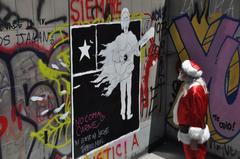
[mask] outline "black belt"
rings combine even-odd
[[[187,134],[189,130],[189,126],[185,125],[179,125],[179,128],[180,132]],[[205,129],[205,124],[204,127],[201,129]]]
[[[179,128],[180,132],[187,134],[189,130],[189,126],[183,125],[179,125]]]

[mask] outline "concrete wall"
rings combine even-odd
[[[238,115],[240,111],[239,90],[239,43],[238,39],[239,35],[239,11],[240,1],[236,0],[168,0],[166,6],[167,6],[168,20],[168,27],[169,33],[167,57],[168,78],[167,88],[168,118],[168,126],[167,131],[172,138],[176,138],[176,130],[172,122],[172,102],[173,102],[179,86],[176,80],[177,76],[176,70],[176,66],[179,60],[182,61],[189,58],[194,60],[201,65],[204,71],[204,78],[209,83],[210,103],[207,122],[210,127],[211,134],[211,138],[208,144],[208,151],[225,158],[230,159],[236,159],[240,157],[240,142],[239,127],[240,119]]]
[[[141,0],[116,0],[110,1],[104,0],[98,1],[80,0],[2,0],[0,2],[0,115],[0,120],[1,124],[0,135],[1,142],[0,158],[7,159],[18,159],[33,158],[40,159],[47,158],[52,159],[71,158],[71,113],[65,118],[64,122],[60,124],[59,118],[67,112],[71,112],[70,89],[69,34],[69,25],[86,23],[90,24],[95,20],[101,18],[106,18],[110,14],[114,16],[119,15],[122,7],[128,7],[133,17],[142,19],[142,34],[152,26],[156,27],[155,40],[151,45],[149,44],[141,50],[141,65],[149,67],[142,67],[141,74],[141,87],[146,88],[148,94],[142,94],[142,98],[149,99],[149,104],[144,106],[141,102],[140,113],[140,131],[127,135],[113,143],[96,150],[90,154],[86,154],[85,158],[130,158],[137,155],[145,150],[152,143],[156,141],[163,136],[164,130],[164,123],[165,107],[159,105],[164,95],[159,83],[163,77],[156,71],[161,66],[158,57],[162,58],[160,45],[163,14],[163,9],[165,0],[153,0],[149,1]],[[101,3],[105,8],[110,2],[110,8],[109,13],[99,9],[95,13],[91,14],[91,10],[97,3]],[[53,111],[59,107],[63,108],[60,112]],[[149,82],[143,82],[144,78],[149,78]]]

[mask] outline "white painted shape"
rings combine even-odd
[[[42,116],[46,115],[49,111],[49,109],[45,109],[47,110],[42,111],[40,115]]]
[[[67,91],[66,90],[62,90],[60,93],[63,95],[67,94]]]
[[[54,113],[58,113],[64,108],[65,104],[64,102],[62,105],[54,110]]]
[[[60,118],[60,120],[65,120],[67,117],[69,113],[70,112],[67,112],[63,114]]]
[[[55,64],[50,65],[52,66],[52,68],[59,70],[59,67]]]
[[[74,86],[73,89],[76,89],[80,87],[80,85],[76,85],[78,86]]]
[[[102,62],[103,64],[102,71],[96,79],[91,83],[95,83],[95,87],[100,87],[100,85],[106,82],[110,82],[110,85],[104,88],[105,93],[102,93],[102,96],[110,96],[112,92],[118,84],[120,84],[121,102],[121,108],[120,112],[123,121],[124,119],[130,120],[133,116],[131,109],[132,104],[131,102],[132,76],[132,72],[134,69],[134,62],[133,60],[135,55],[139,56],[139,49],[138,42],[136,36],[132,32],[128,30],[130,17],[129,12],[127,8],[123,8],[121,15],[121,27],[124,32],[117,36],[116,39],[108,44],[107,45],[106,49],[102,50],[99,54],[106,58]],[[125,100],[127,97],[127,101]]]
[[[77,73],[73,74],[73,77],[78,77],[88,74],[96,73],[102,71],[100,70],[91,70],[93,71],[89,71],[81,73]]]
[[[45,99],[43,97],[37,96],[32,96],[30,99],[33,101],[43,101]]]
[[[155,30],[154,27],[151,27],[144,35],[140,40],[139,42],[139,46],[142,47],[144,46],[142,45],[145,45],[150,39],[154,37]]]
[[[89,54],[89,50],[90,46],[88,44],[87,46],[86,40],[84,40],[84,45],[80,47],[78,47],[81,52],[81,55],[79,60],[80,62],[85,55],[89,60],[90,58]]]
[[[66,68],[67,68],[67,65],[63,62],[62,61],[60,62],[61,66],[62,66]]]

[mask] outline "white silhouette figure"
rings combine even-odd
[[[132,119],[133,115],[131,111],[132,99],[131,91],[132,87],[132,72],[134,69],[134,55],[140,56],[139,46],[142,47],[150,38],[154,36],[154,30],[155,29],[151,28],[151,34],[150,31],[146,37],[145,34],[143,38],[138,43],[136,36],[129,30],[130,18],[129,12],[127,8],[123,8],[121,14],[121,28],[124,32],[118,35],[114,41],[106,45],[106,49],[102,50],[98,55],[105,57],[105,59],[99,63],[103,64],[102,68],[102,72],[100,74],[92,83],[95,83],[95,87],[100,87],[101,84],[108,82],[110,84],[104,88],[104,93],[102,93],[102,96],[109,96],[117,85],[120,83],[121,101],[121,110],[120,115],[122,116],[122,120],[125,120],[127,114],[127,120]],[[127,94],[127,100],[125,99]],[[127,107],[127,112],[125,111]]]
[[[121,18],[121,27],[124,32],[119,35],[116,39],[116,41],[118,44],[118,52],[115,52],[114,60],[116,69],[119,74],[121,78],[120,82],[121,100],[121,113],[120,111],[123,120],[126,120],[125,119],[126,105],[127,107],[127,118],[128,120],[132,118],[133,114],[131,113],[132,97],[131,91],[132,87],[132,72],[134,68],[134,55],[139,56],[140,56],[140,54],[138,42],[136,37],[130,30],[129,32],[130,17],[129,12],[127,8],[122,9]],[[125,99],[127,94],[127,102]]]

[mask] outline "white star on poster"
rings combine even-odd
[[[87,45],[86,40],[84,40],[84,45],[80,47],[77,48],[79,48],[81,52],[81,56],[79,60],[80,62],[85,55],[88,59],[90,59],[89,52],[88,52],[90,47],[91,46]]]

